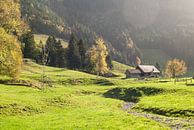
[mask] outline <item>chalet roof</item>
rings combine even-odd
[[[160,73],[160,72],[155,66],[151,65],[141,65],[137,66],[137,69],[140,69],[142,72],[147,73],[153,72],[154,73]]]
[[[127,70],[130,74],[141,74],[141,71],[138,69],[131,69]]]

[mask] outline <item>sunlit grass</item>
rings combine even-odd
[[[194,110],[194,86],[186,86],[184,82],[174,84],[173,80],[169,80],[165,83],[161,83],[160,80],[154,79],[150,81],[140,81],[133,79],[109,78],[105,78],[76,71],[65,69],[46,67],[46,74],[53,82],[54,86],[41,90],[33,88],[0,84],[0,129],[66,129],[71,130],[78,129],[82,130],[88,129],[92,129],[96,130],[101,129],[113,129],[126,130],[130,129],[135,130],[148,129],[152,130],[165,129],[169,129],[164,125],[142,117],[133,116],[122,110],[123,101],[129,101],[137,98],[138,101],[133,110],[138,111],[142,111],[174,117],[194,118],[192,111]],[[28,80],[36,82],[40,82],[43,67],[32,62],[24,64],[21,79]],[[8,77],[1,77],[1,80],[5,80]],[[111,97],[111,89],[115,97]],[[113,91],[115,90],[123,90],[121,91]]]

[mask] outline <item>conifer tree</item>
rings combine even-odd
[[[26,58],[35,59],[37,55],[36,42],[35,44],[34,35],[30,32],[23,34],[20,39],[22,39],[19,41],[21,41],[24,47],[23,50],[23,54],[24,58]]]
[[[106,58],[107,67],[110,69],[113,69],[113,65],[111,56],[110,55],[109,53]]]
[[[68,67],[71,69],[78,69],[80,66],[80,57],[79,48],[77,43],[77,39],[75,35],[73,34],[72,34],[69,42],[68,51]]]
[[[157,61],[156,64],[156,68],[160,71],[161,71],[161,67],[159,63]]]
[[[56,47],[55,46],[57,45],[55,45],[57,42],[54,36],[49,36],[46,42],[45,48],[45,52],[48,56],[47,63],[46,64],[50,66],[56,66],[56,57],[57,53],[56,55],[57,51],[56,53]]]
[[[85,65],[86,52],[86,48],[84,43],[82,39],[80,39],[80,41],[78,43],[79,50],[80,58],[80,67],[83,69]]]
[[[66,66],[66,52],[62,45],[60,40],[57,41],[55,37],[51,36],[49,36],[46,43],[45,48],[45,52],[47,56],[48,54],[47,58],[47,62],[46,64],[50,66],[63,68],[64,67]]]
[[[60,39],[56,44],[56,52],[57,50],[56,54],[57,52],[56,57],[56,63],[57,67],[58,67],[62,68],[66,66],[66,52],[62,45]]]

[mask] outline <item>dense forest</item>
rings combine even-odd
[[[79,37],[83,37],[87,42],[90,47],[96,36],[102,36],[107,42],[112,55],[113,55],[113,59],[128,64],[135,65],[139,59],[143,60],[143,54],[141,53],[141,49],[158,49],[163,51],[172,57],[178,57],[187,61],[187,64],[192,65],[194,64],[190,57],[194,57],[192,51],[194,47],[193,43],[194,27],[193,23],[194,19],[192,10],[193,6],[190,4],[191,0],[185,3],[180,0],[173,0],[165,1],[153,0],[149,1],[143,0],[123,0],[119,1],[115,0],[100,0],[96,1],[86,0],[54,0],[56,1],[48,0],[38,0],[28,1],[22,0],[22,15],[30,24],[34,32],[48,34],[54,34],[57,36],[68,39],[73,31]]]
[[[82,38],[87,42],[88,46],[92,46],[94,42],[96,37],[101,36],[103,37],[108,45],[109,50],[113,56],[115,60],[129,64],[136,65],[136,61],[142,56],[139,50],[133,42],[130,36],[129,31],[128,25],[123,21],[119,14],[115,18],[115,9],[112,10],[112,6],[109,5],[109,1],[105,2],[101,1],[97,2],[85,1],[50,1],[44,0],[40,1],[36,0],[32,2],[22,0],[22,15],[29,23],[34,32],[47,34],[52,35],[54,34],[59,37],[69,39],[71,32],[75,33],[78,37]],[[105,14],[104,11],[106,12],[110,10],[110,13]],[[48,26],[51,27],[48,31]],[[64,22],[58,22],[62,20]]]

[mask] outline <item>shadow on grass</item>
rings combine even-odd
[[[92,79],[94,85],[95,84],[102,86],[111,86],[116,85],[114,83],[106,79]]]
[[[83,78],[79,78],[77,79],[73,79],[61,80],[57,81],[57,83],[65,85],[91,85],[91,84],[103,86],[110,86],[114,85],[114,83],[106,79],[95,79]]]
[[[4,80],[0,80],[0,84],[11,86],[21,86],[30,87],[34,88],[41,89],[41,86],[39,82],[35,82],[27,80],[17,80],[17,81],[6,79]]]
[[[194,87],[194,84],[187,84],[187,86]]]
[[[104,97],[108,98],[112,98],[122,100],[128,102],[132,102],[137,103],[143,95],[144,96],[149,96],[158,94],[163,92],[163,89],[155,88],[142,87],[140,88],[115,88],[110,90],[103,94],[104,96]]]
[[[193,117],[194,115],[194,110],[191,110],[187,109],[189,110],[185,109],[186,110],[171,109],[164,110],[161,108],[137,108],[135,109],[140,109],[146,112],[157,114],[165,116],[166,116],[170,117],[168,116],[175,117]]]
[[[0,84],[6,84],[10,82],[12,80],[6,79],[2,80],[1,78],[0,80]]]

